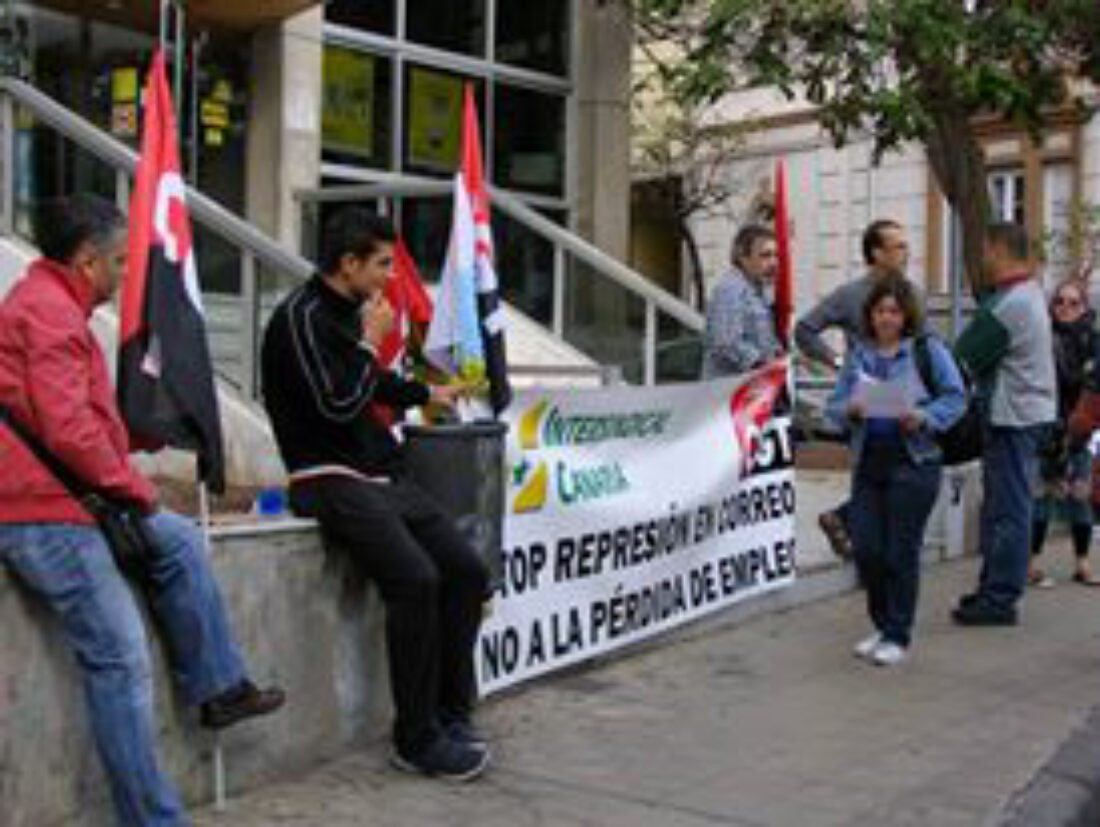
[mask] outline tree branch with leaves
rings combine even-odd
[[[923,143],[934,175],[944,195],[961,218],[964,262],[972,288],[980,287],[982,241],[989,216],[985,163],[974,125],[978,117],[1002,118],[1038,136],[1047,113],[1073,106],[1085,114],[1081,80],[1100,81],[1100,4],[1095,0],[748,0],[621,0],[631,5],[639,30],[675,33],[682,45],[682,60],[669,70],[668,81],[677,100],[714,105],[731,94],[753,86],[775,86],[791,99],[801,97],[817,107],[821,123],[838,147],[869,134],[876,160],[910,142]]]
[[[683,55],[683,32],[673,27],[639,27],[636,43],[632,101],[633,167],[635,177],[646,181],[658,191],[675,224],[676,233],[688,255],[690,274],[698,309],[704,309],[706,296],[704,266],[694,228],[696,218],[723,213],[744,185],[731,174],[731,166],[743,144],[743,129],[738,126],[718,122],[713,106],[709,102],[676,96],[677,67]]]

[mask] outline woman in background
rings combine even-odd
[[[1060,510],[1069,522],[1075,559],[1073,580],[1084,585],[1100,586],[1100,580],[1094,579],[1088,561],[1093,519],[1091,504],[1092,474],[1092,456],[1086,435],[1072,435],[1067,424],[1084,388],[1095,384],[1095,373],[1100,364],[1100,337],[1094,329],[1095,315],[1089,306],[1086,282],[1072,277],[1060,283],[1053,293],[1050,304],[1058,389],[1058,416],[1039,448],[1039,477],[1033,515],[1029,584],[1041,588],[1053,586],[1054,582],[1038,564],[1051,521]]]

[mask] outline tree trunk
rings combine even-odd
[[[695,302],[696,308],[700,313],[705,312],[707,298],[705,288],[705,280],[701,255],[696,238],[686,215],[677,215],[677,229],[688,251],[691,280],[695,290]]]
[[[927,138],[925,144],[932,170],[947,201],[959,213],[962,232],[963,261],[967,280],[975,296],[983,289],[982,258],[983,242],[990,214],[984,157],[967,118],[964,114],[942,113],[937,115],[932,133]]]

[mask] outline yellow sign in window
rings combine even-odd
[[[113,104],[135,103],[138,98],[138,84],[139,80],[137,67],[122,67],[111,71],[111,98]]]
[[[372,56],[340,47],[325,46],[323,61],[322,139],[325,148],[366,157],[373,157],[375,60]]]
[[[463,79],[450,74],[412,66],[410,70],[409,109],[409,139],[408,160],[411,165],[438,171],[452,171],[458,168],[461,142]]]

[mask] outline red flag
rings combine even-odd
[[[224,490],[224,458],[216,392],[197,277],[190,222],[180,170],[176,123],[162,52],[155,54],[144,92],[145,110],[141,155],[130,205],[130,225],[127,273],[121,289],[118,380],[119,405],[136,447],[159,448],[168,445],[198,453],[198,476],[217,494]]]
[[[378,361],[385,368],[399,372],[410,341],[414,336],[419,325],[421,329],[431,320],[433,310],[431,298],[424,287],[414,260],[409,253],[403,240],[399,237],[394,246],[394,273],[387,283],[385,295],[394,311],[394,325],[381,344],[378,351]],[[371,414],[389,426],[393,426],[399,419],[398,413],[391,407],[381,404],[371,404]]]
[[[789,347],[790,329],[794,306],[793,274],[790,241],[786,170],[784,160],[777,161],[774,227],[777,248],[778,264],[775,289],[775,302],[774,309],[776,329],[779,340],[784,347]]]
[[[400,237],[394,246],[394,272],[386,287],[386,297],[395,312],[395,324],[380,346],[378,357],[381,364],[390,369],[397,369],[406,351],[408,339],[414,325],[425,325],[430,321],[433,309],[431,299],[424,287],[417,268],[403,241]]]

